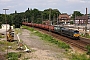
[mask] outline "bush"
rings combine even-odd
[[[90,38],[90,36],[87,32],[85,36],[85,34],[81,34],[82,37]]]
[[[86,46],[87,52],[87,53],[90,57],[90,45],[88,45]]]

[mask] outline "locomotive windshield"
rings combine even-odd
[[[74,33],[79,34],[79,31],[74,31]]]

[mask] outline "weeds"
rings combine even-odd
[[[90,58],[88,58],[86,54],[72,54],[72,56],[71,60],[90,60]]]
[[[5,37],[0,34],[0,38],[4,38]]]
[[[90,58],[90,45],[87,45],[86,47],[87,51],[87,56],[88,54]]]
[[[0,41],[0,51],[5,51],[6,50],[8,46],[13,46],[13,49],[17,48],[16,47],[16,42],[13,43],[12,41],[12,43],[7,41]]]
[[[88,34],[84,35],[86,34],[82,34],[79,36],[83,37],[90,38],[90,35]]]
[[[7,56],[8,60],[18,60],[19,54],[20,53],[11,52],[10,53],[9,52]]]

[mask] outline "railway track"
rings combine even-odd
[[[48,34],[59,40],[60,40],[68,44],[73,47],[75,47],[83,51],[87,51],[86,46],[89,45],[90,45],[90,40],[89,39],[81,38],[79,39],[81,40],[74,40],[60,35],[55,33],[53,33],[50,31],[42,30],[44,29],[35,28],[35,29],[47,34]]]

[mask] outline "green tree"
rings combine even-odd
[[[32,10],[31,8],[30,11],[28,7],[28,10],[25,11],[24,18],[22,19],[26,20],[24,19],[28,19],[28,22],[32,22],[31,21],[32,12],[31,14]]]
[[[52,21],[53,19],[54,14],[56,19],[57,17],[57,15],[61,14],[58,9],[45,9],[43,12],[44,20],[48,20],[49,18],[49,14],[51,14],[51,17],[50,17]]]
[[[34,17],[34,21],[32,22],[37,23],[37,22],[41,21],[41,11],[40,11],[37,9],[33,9],[33,13],[32,17]],[[39,20],[40,21],[38,21],[38,20]]]
[[[12,15],[7,15],[7,25],[8,23],[11,27],[13,24],[13,19]]]
[[[22,14],[20,13],[15,13],[13,19],[13,23],[14,21],[15,28],[20,28],[20,27],[22,24]]]
[[[25,11],[25,17],[26,19],[27,17],[29,22],[38,23],[40,20],[41,22],[41,11],[40,11],[37,9],[36,8],[32,10],[31,8],[30,11],[28,7],[28,10]]]
[[[0,21],[2,24],[6,23],[5,18],[5,14],[0,14]]]
[[[84,15],[78,11],[74,11],[71,18],[74,19],[75,19],[75,17]]]
[[[22,22],[22,21],[27,20],[29,21],[27,22],[32,22],[33,20],[33,23],[42,23],[43,20],[48,20],[49,18],[50,10],[51,10],[51,20],[53,20],[53,16],[54,16],[56,20],[57,16],[57,15],[61,14],[60,13],[58,9],[50,9],[46,9],[43,11],[41,11],[35,8],[36,9],[29,9],[29,8],[24,12],[17,13],[17,11],[14,11],[16,12],[9,15],[6,15],[7,19],[6,17],[7,21],[7,23],[11,25],[15,24],[13,25],[19,25],[20,26]],[[0,21],[1,25],[2,23],[6,23],[5,18],[5,14],[0,14]]]

